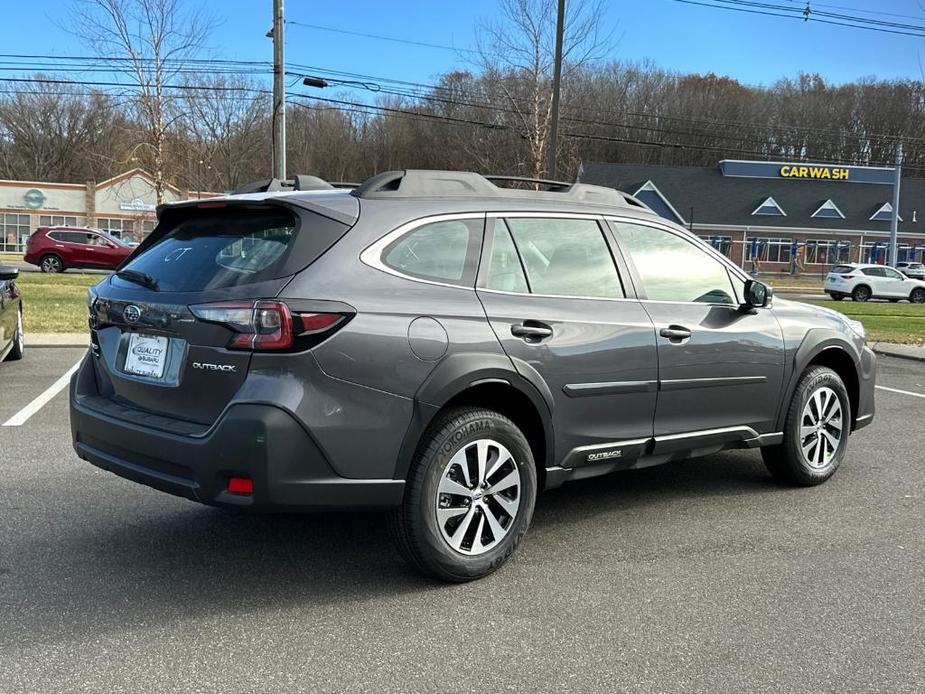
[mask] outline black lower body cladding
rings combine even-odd
[[[120,476],[166,492],[211,505],[266,511],[305,511],[338,508],[392,508],[401,502],[405,481],[388,478],[348,478],[339,474],[328,458],[328,452],[289,411],[276,405],[251,402],[231,405],[211,426],[202,426],[126,408],[93,392],[92,356],[73,377],[70,389],[71,426],[74,449],[82,459]],[[228,491],[228,481],[235,476],[252,480],[253,492],[245,495]]]

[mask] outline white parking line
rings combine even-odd
[[[925,398],[925,394],[909,391],[892,388],[879,385],[874,386],[879,389],[895,393],[911,396],[921,398]]]
[[[23,424],[35,414],[57,394],[68,385],[71,376],[77,369],[82,361],[82,359],[72,367],[36,398],[3,424],[2,426],[20,426]]]

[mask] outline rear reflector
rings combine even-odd
[[[236,494],[253,494],[253,482],[250,478],[242,477],[231,477],[228,481],[227,488],[228,492]]]

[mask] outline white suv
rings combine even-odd
[[[852,264],[835,265],[825,278],[824,289],[834,300],[841,300],[849,296],[855,301],[866,301],[871,298],[887,299],[893,302],[906,299],[913,303],[925,303],[925,281],[908,278],[894,268],[873,264]]]

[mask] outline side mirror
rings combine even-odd
[[[747,310],[750,309],[767,307],[771,302],[773,294],[772,288],[756,280],[748,279],[744,286],[744,303],[742,308]]]
[[[14,267],[6,266],[0,266],[0,281],[13,281],[17,279],[19,275],[19,269]]]

